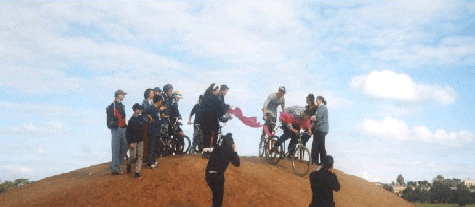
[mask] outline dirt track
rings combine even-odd
[[[116,176],[110,175],[109,164],[99,164],[67,173],[43,179],[38,182],[0,194],[0,206],[133,206],[194,207],[211,206],[211,192],[204,179],[204,171],[207,161],[196,155],[187,155],[183,156],[172,156],[160,159],[161,165],[156,169],[142,169],[142,179],[133,178],[133,173]],[[225,192],[223,206],[250,206],[264,206],[281,207],[308,206],[311,200],[311,192],[308,177],[298,177],[293,174],[288,161],[284,160],[276,166],[266,163],[264,159],[253,157],[241,157],[241,167],[237,168],[231,165],[226,172]],[[336,207],[399,207],[414,206],[395,195],[358,177],[348,175],[336,170],[341,186],[341,191],[335,194]]]

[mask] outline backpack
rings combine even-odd
[[[107,106],[106,109],[106,124],[109,129],[117,129],[118,127],[118,121],[117,117],[114,116],[115,102],[112,104]],[[110,107],[113,105],[113,108]]]

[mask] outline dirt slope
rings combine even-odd
[[[0,206],[133,206],[194,207],[211,206],[211,193],[204,179],[204,171],[207,161],[196,155],[186,155],[182,156],[172,156],[160,159],[161,165],[156,169],[142,169],[142,179],[137,179],[127,174],[116,176],[109,175],[109,165],[105,163],[89,167],[43,179],[38,182],[0,194]],[[241,157],[241,167],[237,168],[230,165],[226,173],[225,192],[223,206],[251,206],[275,206],[291,207],[308,206],[311,200],[311,192],[308,177],[298,177],[293,174],[288,161],[282,161],[276,166],[267,164],[264,159],[253,157]],[[341,184],[341,192],[335,193],[336,207],[388,207],[393,206],[397,207],[414,206],[395,195],[358,177],[347,175],[337,170],[337,174]]]

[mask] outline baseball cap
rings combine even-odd
[[[223,84],[224,85],[221,85],[220,89],[223,90],[229,90],[229,87],[227,85]]]
[[[116,97],[118,95],[125,95],[128,94],[121,89],[118,89],[115,93]]]
[[[175,91],[172,96],[180,99],[184,99],[183,98],[181,91]]]
[[[279,92],[282,92],[284,95],[286,92],[286,90],[284,86],[280,86],[279,88]]]

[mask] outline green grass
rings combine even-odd
[[[414,204],[422,207],[458,207],[458,204],[428,204],[420,203],[416,203]],[[475,205],[467,205],[464,207],[475,207]]]

